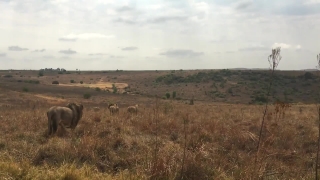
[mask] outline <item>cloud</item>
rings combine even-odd
[[[118,56],[110,55],[109,58],[116,59],[121,59],[126,57],[123,56]]]
[[[156,17],[152,19],[150,19],[149,18],[148,23],[156,23],[154,24],[162,23],[171,22],[169,21],[177,22],[181,21],[185,21],[189,18],[186,16],[159,16],[161,17]]]
[[[252,45],[247,47],[241,48],[240,47],[239,51],[262,51],[269,50],[269,48],[262,45]]]
[[[61,50],[58,52],[65,54],[71,55],[72,54],[76,54],[77,52],[73,50],[69,49],[67,50]]]
[[[106,55],[108,54],[100,53],[92,53],[87,55],[92,56],[101,56]]]
[[[54,59],[55,57],[56,56],[52,56],[48,55],[50,56],[44,56],[41,58],[50,59]]]
[[[313,5],[320,4],[320,0],[305,0],[304,3],[306,5]]]
[[[69,41],[73,42],[78,40],[82,40],[97,39],[108,39],[115,38],[115,36],[113,35],[106,35],[95,33],[89,33],[77,34],[71,33],[71,34],[64,36],[60,38],[59,37],[59,41]]]
[[[200,56],[204,54],[203,52],[196,52],[192,50],[180,49],[177,49],[173,50],[169,50],[165,52],[160,53],[160,55],[166,56],[170,58],[181,57],[181,58],[196,57]]]
[[[60,59],[72,59],[68,56],[61,56]]]
[[[303,48],[300,46],[302,45],[298,45],[294,48],[299,49]]]
[[[293,1],[287,2],[288,3],[282,5],[276,6],[272,12],[274,12],[281,15],[292,16],[305,16],[319,14],[319,0],[318,1],[312,0],[314,1],[305,1],[303,4],[303,1],[299,1],[297,2]]]
[[[249,8],[253,5],[253,1],[251,0],[245,0],[235,3],[235,9],[238,10],[245,10]]]
[[[137,47],[129,46],[131,47],[126,47],[120,49],[123,51],[131,51],[139,49]]]
[[[113,22],[118,23],[122,23],[130,25],[133,25],[139,23],[137,21],[126,18],[118,18],[114,20],[113,21]]]
[[[65,41],[70,42],[74,42],[78,39],[74,38],[59,38],[59,41]]]
[[[9,49],[7,50],[12,51],[25,51],[29,49],[26,48],[22,48],[18,46],[11,46],[7,48]]]
[[[0,57],[6,57],[6,53],[0,53]]]
[[[128,6],[123,6],[116,9],[117,12],[124,12],[136,10],[132,7]]]
[[[295,45],[283,43],[275,43],[272,45],[272,49],[273,48],[281,47],[281,49],[301,49],[301,45],[297,44],[299,45]]]
[[[32,51],[34,52],[44,52],[45,50],[46,49],[37,50],[39,49]]]

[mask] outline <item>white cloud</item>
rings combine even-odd
[[[264,59],[267,51],[279,46],[283,48],[283,69],[314,67],[313,61],[299,61],[302,55],[307,59],[319,53],[320,45],[318,41],[320,18],[320,0],[300,0],[296,1],[288,0],[279,1],[273,0],[267,1],[239,0],[221,1],[198,0],[154,1],[98,0],[87,1],[65,0],[46,1],[40,0],[16,1],[0,1],[0,51],[6,62],[5,67],[10,68],[23,68],[27,67],[38,68],[53,66],[69,68],[91,69],[110,68],[154,69],[167,68],[166,63],[170,61],[173,68],[227,68],[247,66],[261,68],[269,66],[261,63],[260,59]],[[25,59],[36,59],[37,61],[24,62]],[[286,58],[290,58],[290,62],[284,63]],[[38,49],[38,53],[29,53]],[[15,61],[7,61],[8,57]],[[42,48],[46,50],[40,53]],[[73,67],[75,63],[79,67]],[[42,60],[46,60],[44,65]],[[81,63],[77,63],[81,59]]]
[[[284,43],[275,43],[272,45],[272,49],[273,48],[281,47],[283,49],[288,49],[292,47],[292,45]]]
[[[259,44],[251,44],[251,45],[244,47],[240,48],[239,51],[265,51],[269,50],[269,48],[263,45]]]
[[[103,38],[101,39],[107,38],[105,39],[115,38],[115,36],[113,35],[106,35],[95,33],[89,33],[77,34],[71,33],[71,34],[64,36],[63,36],[58,40],[65,41],[74,41],[78,39],[82,40],[95,39],[99,39]]]
[[[304,4],[307,5],[313,5],[320,4],[320,0],[304,0]]]

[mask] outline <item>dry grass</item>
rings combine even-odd
[[[254,157],[263,106],[235,105],[213,105],[197,104],[193,106],[166,102],[160,102],[158,107],[153,106],[140,110],[137,116],[131,116],[120,108],[120,115],[110,116],[108,111],[93,112],[92,107],[86,106],[84,112],[84,116],[73,133],[69,131],[58,131],[57,135],[51,138],[47,138],[47,121],[45,113],[49,104],[43,104],[34,110],[24,107],[0,107],[0,179],[179,179],[181,174],[184,179],[249,179],[253,176]],[[279,118],[274,112],[274,106],[271,105],[266,120],[265,131],[258,159],[259,171],[260,176],[268,179],[312,179],[314,175],[314,159],[316,154],[317,140],[317,113],[315,105],[294,105],[288,109],[283,117]],[[181,173],[182,160],[185,148],[184,168]],[[184,122],[185,124],[186,138],[184,132]]]

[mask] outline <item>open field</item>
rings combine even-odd
[[[173,76],[171,71],[151,72],[87,72],[64,74],[49,72],[38,78],[37,71],[1,71],[0,86],[0,179],[182,179],[251,179],[255,179],[253,175],[258,174],[265,179],[314,179],[318,132],[317,107],[312,103],[318,80],[315,76],[305,77],[305,72],[281,72],[277,82],[275,98],[284,86],[289,89],[295,87],[298,91],[288,93],[286,99],[295,102],[282,112],[277,112],[275,104],[269,106],[262,138],[262,145],[255,167],[254,158],[256,153],[257,143],[264,106],[259,102],[252,102],[251,94],[257,93],[260,98],[263,94],[261,78],[265,78],[260,70],[249,75],[257,84],[252,83],[245,72],[243,76],[233,74],[224,76],[220,74],[202,74],[198,71],[174,72],[184,73],[183,78]],[[47,133],[47,122],[46,111],[53,105],[65,105],[71,101],[82,103],[84,107],[84,114],[74,132],[59,130],[56,136],[48,138]],[[121,93],[92,88],[80,85],[80,81],[93,87],[100,83],[123,84]],[[121,114],[111,116],[106,106],[111,102],[119,103]],[[209,92],[210,88],[227,94],[224,98],[202,94],[201,87]],[[139,103],[139,111],[137,116],[126,113],[126,107]],[[182,99],[164,99],[165,92],[177,91],[177,96]],[[193,94],[195,102],[193,106],[186,104]],[[191,77],[201,76],[202,81],[196,83]],[[100,107],[100,111],[94,112],[92,107]],[[54,85],[50,82],[58,80],[60,85]],[[234,88],[232,94],[227,92],[230,87]],[[91,94],[90,98],[84,98],[84,94]],[[231,74],[225,71],[213,71],[214,72]],[[255,92],[251,86],[255,86],[259,93]],[[220,87],[220,82],[224,82],[224,88]],[[211,86],[215,82],[219,88]],[[213,80],[208,77],[219,77]],[[3,77],[9,74],[13,77]],[[76,83],[69,83],[73,79]],[[310,85],[304,86],[306,81]],[[154,95],[162,97],[156,99]],[[236,105],[233,101],[240,101]]]

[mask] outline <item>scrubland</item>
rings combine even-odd
[[[29,105],[0,107],[0,179],[229,179],[255,179],[254,175],[258,174],[262,179],[314,179],[315,160],[317,147],[318,130],[317,125],[317,107],[313,105],[294,104],[282,112],[275,111],[275,105],[270,105],[268,109],[265,127],[263,131],[262,144],[256,164],[255,159],[258,138],[264,106],[258,105],[234,105],[206,103],[197,103],[193,106],[168,100],[153,99],[151,106],[139,107],[138,115],[129,115],[124,107],[120,108],[120,114],[111,116],[106,107],[97,112],[93,112],[94,105],[85,105],[83,117],[74,131],[60,129],[54,137],[47,137],[47,124],[46,111],[52,104],[43,102],[39,105],[33,107]],[[81,102],[81,98],[76,101]]]

